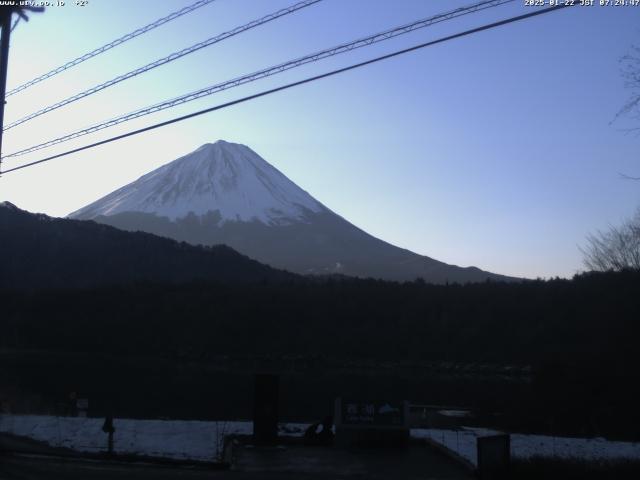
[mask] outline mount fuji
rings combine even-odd
[[[515,279],[469,267],[465,268],[447,264],[389,244],[368,234],[330,210],[299,187],[248,147],[220,140],[215,143],[210,143],[141,177],[137,180],[70,214],[70,218],[94,221],[130,231],[143,231],[189,243],[208,245],[225,244],[260,262],[301,274],[338,274],[401,281],[414,280],[419,277],[431,283],[484,281],[488,279],[509,281]]]

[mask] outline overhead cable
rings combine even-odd
[[[137,29],[83,55],[72,60],[13,89],[7,92],[7,97],[17,93],[58,74],[68,69],[107,51],[132,39],[195,10],[215,1],[216,0],[199,0],[194,3],[157,20],[147,25]]]
[[[458,38],[537,16],[569,7],[574,5],[567,3],[557,6],[534,10],[529,13],[509,18],[444,37],[397,51],[355,64],[274,88],[218,105],[125,133],[44,158],[8,169],[1,173],[7,173],[30,167],[39,164],[129,137],[212,112],[305,84],[342,73],[421,49]]]
[[[47,113],[108,88],[119,83],[147,72],[157,67],[174,61],[187,55],[259,26],[317,3],[323,0],[303,0],[288,7],[277,11],[231,30],[215,36],[184,49],[170,54],[155,61],[109,80],[30,114],[7,125],[4,129],[5,131]]]
[[[481,2],[426,18],[353,41],[345,43],[255,72],[220,83],[122,115],[42,143],[9,154],[2,158],[9,158],[23,155],[89,134],[147,115],[208,96],[213,94],[283,72],[297,67],[384,41],[423,28],[442,22],[514,1],[515,0],[486,0]]]

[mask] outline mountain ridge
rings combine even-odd
[[[357,277],[369,277],[397,281],[412,281],[419,277],[430,283],[463,283],[489,280],[510,281],[519,279],[483,271],[475,267],[459,267],[392,245],[365,232],[319,202],[247,146],[221,141],[203,145],[194,151],[148,173],[137,180],[70,214],[69,218],[90,219],[129,231],[140,230],[197,245],[225,244],[262,263],[300,274],[341,274]]]
[[[55,218],[22,210],[7,201],[0,204],[0,244],[5,254],[0,271],[0,287],[7,289],[67,289],[130,285],[138,283],[160,283],[172,285],[201,281],[231,284],[242,284],[289,281],[298,278],[296,275],[269,267],[238,253],[226,245],[208,246],[195,246],[143,232],[127,232],[98,222]]]

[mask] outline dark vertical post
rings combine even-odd
[[[113,437],[114,433],[113,431],[109,431],[108,434],[108,453],[109,455],[113,455],[114,451],[114,441]]]
[[[1,167],[2,143],[4,123],[4,112],[6,89],[7,70],[8,66],[9,47],[11,28],[12,11],[10,8],[6,8],[0,11],[0,15],[2,16],[0,55],[0,174],[1,172]]]
[[[259,374],[255,376],[254,407],[254,442],[262,444],[274,444],[277,440],[278,414],[279,390],[279,379],[277,375],[267,374]]]
[[[509,478],[509,471],[511,458],[510,453],[510,435],[507,434],[477,437],[477,465],[478,463],[477,473],[480,479],[487,480],[505,479]]]
[[[113,456],[114,450],[114,436],[115,428],[113,422],[113,414],[109,410],[105,419],[102,429],[104,432],[108,434],[108,454]]]

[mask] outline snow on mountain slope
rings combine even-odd
[[[186,217],[190,213],[200,216],[213,211],[219,211],[222,223],[229,221],[251,221],[256,220],[268,225],[284,225],[303,220],[307,212],[317,213],[326,210],[323,206],[247,146],[221,141],[205,144],[195,151],[163,166],[91,204],[71,214],[71,218],[93,218],[101,215],[110,216],[125,212],[135,212],[150,213],[173,220]]]
[[[471,267],[457,267],[392,245],[370,235],[322,205],[249,148],[243,145],[219,141],[201,147],[195,151],[155,170],[70,215],[71,218],[96,221],[129,231],[143,231],[196,245],[213,245],[224,244],[253,259],[277,268],[303,274],[338,274],[401,281],[421,278],[434,283],[483,281],[487,279],[510,280],[505,277]]]

